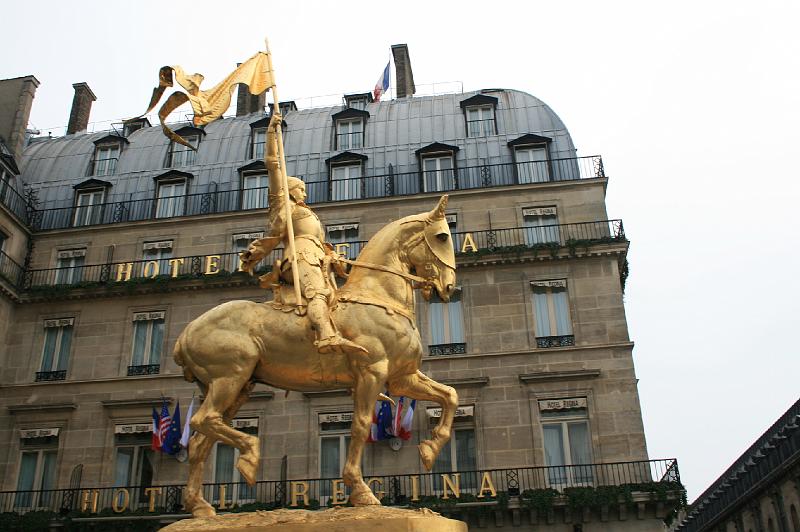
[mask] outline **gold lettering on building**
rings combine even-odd
[[[331,504],[334,505],[346,504],[348,500],[348,497],[345,492],[344,483],[342,479],[336,479],[331,482],[332,490],[332,497]]]
[[[385,491],[381,491],[380,489],[383,485],[382,479],[378,478],[371,478],[366,481],[367,484],[373,492],[378,499],[382,499],[385,495]],[[373,487],[373,483],[377,485],[378,491]]]
[[[483,492],[488,491],[491,497],[496,497],[496,490],[493,484],[488,472],[484,472],[481,481],[481,486],[476,498],[484,498]]]
[[[162,492],[162,487],[149,487],[144,489],[144,493],[149,496],[149,512],[155,512],[155,505],[156,495]]]
[[[460,473],[455,473],[452,478],[446,474],[442,474],[441,477],[443,482],[442,491],[443,492],[442,499],[448,499],[449,495],[448,491],[452,491],[455,498],[460,498]]]
[[[219,500],[218,509],[223,510],[223,509],[227,509],[226,502],[226,487],[228,487],[224,484],[220,484],[222,485],[219,485]]]
[[[410,477],[412,485],[412,501],[419,501],[420,499],[419,480],[419,476],[415,475]]]
[[[338,243],[334,245],[335,249],[335,251],[338,255],[342,257],[346,257],[346,250],[350,247],[350,243]]]
[[[130,494],[126,488],[119,488],[114,490],[112,500],[112,510],[116,513],[121,513],[125,511],[128,507],[130,500]]]
[[[91,513],[97,513],[97,507],[99,496],[99,490],[96,489],[92,490],[84,490],[81,502],[81,512],[87,512],[90,502],[90,496],[91,498]]]
[[[478,248],[473,238],[471,233],[466,233],[460,250],[461,253],[465,253],[468,251],[477,252]]]
[[[212,275],[220,273],[220,265],[221,255],[210,255],[205,257],[206,261],[205,272],[206,275]]]
[[[303,481],[290,481],[290,493],[291,507],[297,507],[298,498],[303,500],[303,505],[306,506],[309,504],[309,498],[308,494],[309,486],[307,482]]]
[[[145,263],[143,271],[143,276],[146,277],[154,278],[159,275],[159,269],[160,269],[158,261],[149,261]]]
[[[116,280],[117,282],[130,280],[132,275],[133,263],[122,263],[117,265],[117,269]]]
[[[177,258],[175,259],[171,259],[168,261],[170,266],[170,270],[171,270],[170,274],[172,278],[177,278],[179,273],[180,266],[184,264],[184,258]]]

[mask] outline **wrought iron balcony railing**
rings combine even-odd
[[[229,252],[216,254],[140,260],[59,268],[22,270],[18,265],[11,267],[10,277],[16,275],[20,282],[16,285],[19,290],[28,291],[77,288],[90,288],[99,284],[106,285],[121,281],[150,278],[159,282],[202,277],[213,281],[214,275],[225,276],[240,274],[238,253]],[[564,248],[572,250],[582,250],[594,245],[626,241],[622,220],[605,220],[601,221],[552,225],[537,227],[522,227],[456,232],[452,234],[457,256],[463,258],[484,253],[556,253]],[[365,240],[333,243],[347,258],[355,259],[365,244]],[[276,249],[259,263],[257,270],[267,272],[277,260],[282,260],[283,249]],[[5,272],[0,255],[0,274]]]
[[[422,193],[509,186],[521,184],[576,180],[605,177],[601,156],[592,156],[523,163],[510,163],[456,168],[448,171],[448,179],[426,179],[421,171],[398,173],[392,172],[353,179],[306,182],[308,204],[414,195]],[[39,208],[26,207],[25,201],[14,207],[21,212],[20,217],[35,231],[70,228],[79,220],[81,226],[106,224],[240,211],[266,207],[267,188],[242,190],[211,191],[168,198],[122,199],[85,207]],[[264,202],[245,201],[247,194],[263,194]],[[170,201],[170,209],[166,214],[158,209],[158,203]],[[76,209],[91,209],[91,212],[76,216]]]
[[[54,381],[60,381],[66,379],[66,370],[57,370],[55,371],[44,371],[36,372],[35,377],[35,382]]]
[[[450,490],[448,495],[455,506],[460,501],[475,501],[487,477],[499,496],[495,499],[484,489],[483,500],[496,501],[501,497],[509,499],[516,498],[521,504],[536,490],[552,489],[562,493],[568,488],[616,486],[632,492],[643,491],[653,493],[675,492],[675,497],[682,496],[682,488],[676,459],[558,466],[546,466],[431,473],[388,475],[366,471],[364,477],[384,505],[426,505],[441,499],[445,488]],[[0,512],[26,512],[36,510],[48,510],[64,514],[82,510],[88,513],[98,513],[108,509],[151,514],[182,514],[182,485],[163,485],[154,490],[150,486],[96,487],[31,491],[0,491]],[[268,509],[287,507],[292,503],[291,495],[301,481],[306,485],[307,499],[300,498],[297,505],[313,508],[333,504],[335,479],[300,479],[280,481],[260,480],[252,487],[242,483],[204,484],[203,497],[216,506],[228,508],[250,504],[253,508]],[[459,487],[456,495],[443,477]]]
[[[128,366],[127,371],[127,376],[139,376],[152,375],[159,374],[160,368],[160,364],[151,364],[147,365],[136,365]]]
[[[574,346],[575,342],[574,335],[563,335],[559,336],[536,337],[536,343],[538,348],[565,347]]]
[[[18,287],[23,276],[24,268],[5,253],[0,250],[0,277],[13,286]]]
[[[466,354],[466,343],[449,343],[447,344],[443,344],[429,345],[429,355],[434,356],[443,356],[459,354]]]

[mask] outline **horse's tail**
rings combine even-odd
[[[195,382],[196,378],[189,368],[186,365],[186,361],[184,355],[184,337],[187,331],[183,331],[176,342],[173,352],[173,358],[177,365],[181,366],[183,370],[184,379],[189,382]]]

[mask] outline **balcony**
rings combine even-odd
[[[127,376],[139,376],[154,375],[159,374],[160,368],[160,364],[151,364],[147,365],[138,365],[128,366],[127,371]]]
[[[442,356],[462,354],[466,354],[466,343],[451,343],[445,344],[429,345],[429,356]]]
[[[574,346],[575,344],[574,335],[563,335],[559,336],[537,337],[536,342],[537,348],[567,347]]]
[[[66,370],[58,370],[56,371],[46,371],[36,372],[35,377],[35,382],[61,381],[66,379]]]
[[[337,187],[348,190],[347,199],[355,200],[407,196],[428,192],[442,192],[446,190],[468,190],[557,181],[571,181],[605,177],[601,156],[592,156],[515,164],[511,163],[466,167],[461,167],[447,171],[452,173],[452,180],[441,190],[427,190],[422,172],[388,173],[345,180],[337,180]],[[124,199],[80,208],[91,209],[91,213],[83,213],[81,226],[90,225],[101,225],[185,216],[191,216],[252,210],[244,199],[244,194],[268,194],[266,189],[237,189],[224,191],[214,191],[179,196],[182,208],[177,209],[168,216],[157,216],[157,199]],[[25,203],[19,196],[15,196],[13,207],[21,218],[35,231],[63,229],[75,226],[77,207],[53,208],[36,208]],[[328,203],[334,201],[338,188],[334,191],[332,180],[306,182],[309,204]]]
[[[481,505],[491,512],[511,513],[516,522],[526,513],[532,524],[551,519],[558,512],[562,523],[574,510],[581,513],[580,519],[599,522],[608,520],[609,512],[627,520],[628,508],[634,516],[646,504],[652,505],[651,513],[660,518],[681,504],[684,494],[676,459],[589,464],[552,467],[540,466],[451,472],[386,475],[365,471],[365,478],[385,506],[428,507],[461,520],[475,520],[472,510]],[[110,514],[114,504],[116,513],[133,512],[137,515],[159,515],[181,514],[183,485],[161,485],[161,490],[144,493],[145,486],[107,487],[89,487],[55,490],[0,492],[0,512],[24,513],[34,510],[47,510],[64,515],[80,511],[85,492],[97,501],[93,514]],[[268,510],[290,506],[295,481],[258,480],[252,488],[240,483],[210,483],[203,486],[203,496],[217,507],[223,496],[227,507],[244,506],[248,510]],[[311,510],[332,505],[333,479],[302,479],[307,485],[308,499],[298,498],[299,505]],[[120,501],[125,501],[126,507],[120,507]],[[86,504],[86,509],[91,511],[91,504]],[[458,487],[456,493],[450,486]]]

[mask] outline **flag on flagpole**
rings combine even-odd
[[[159,429],[160,423],[160,419],[157,412],[154,407],[152,410],[152,415],[153,419],[151,449],[155,451],[160,451],[161,447],[161,441]]]
[[[390,83],[390,61],[386,66],[383,72],[377,82],[373,91],[373,98],[375,102],[379,102],[382,94],[388,90]]]
[[[367,442],[374,442],[390,439],[392,436],[391,432],[392,428],[392,417],[391,404],[387,401],[377,401],[373,415],[370,433]]]
[[[175,410],[170,422],[167,434],[162,445],[163,451],[168,454],[173,455],[180,451],[181,428],[180,409],[179,399],[176,403]]]
[[[161,414],[159,419],[158,432],[160,444],[160,449],[162,452],[166,452],[165,446],[167,434],[168,434],[171,422],[171,418],[169,412],[166,398],[164,397],[162,407]]]
[[[193,412],[194,395],[193,396],[188,409],[184,424],[183,430],[180,441],[180,445],[185,448],[188,448],[189,440],[191,431],[190,422]]]
[[[404,440],[409,440],[411,437],[412,424],[414,411],[416,403],[416,399],[413,399],[403,413],[402,418],[400,418],[400,405],[398,408],[398,414],[396,419],[401,419],[394,434],[398,437]],[[401,397],[400,401],[401,406],[404,398]]]

